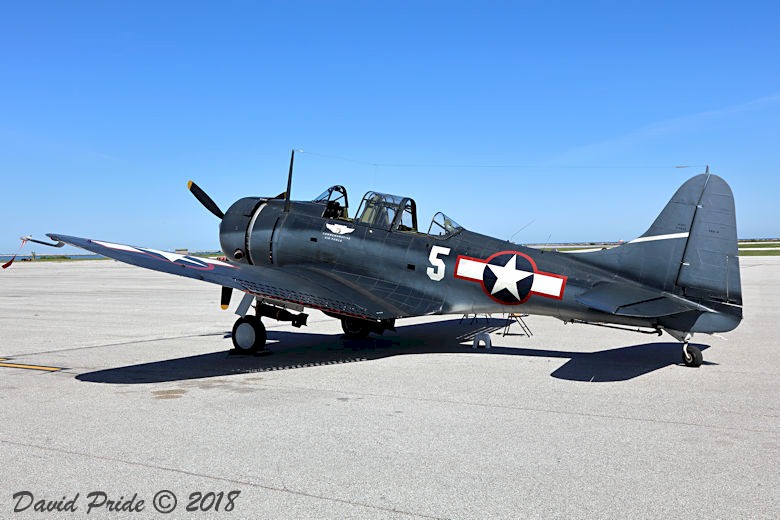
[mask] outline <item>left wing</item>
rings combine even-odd
[[[297,304],[337,314],[375,320],[392,319],[435,313],[441,309],[441,303],[419,292],[388,281],[356,278],[352,274],[332,271],[319,265],[261,266],[231,263],[215,259],[196,257],[152,249],[64,235],[48,234],[52,240],[60,241],[129,264],[153,270],[186,277],[240,290],[254,295]]]

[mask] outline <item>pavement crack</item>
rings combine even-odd
[[[224,336],[225,332],[221,331],[219,332],[207,333],[158,337],[143,339],[137,339],[126,341],[96,345],[82,346],[44,351],[32,352],[27,352],[16,355],[10,355],[4,356],[10,358],[18,358],[38,355],[69,352],[94,349],[113,347],[172,340],[214,336]]]

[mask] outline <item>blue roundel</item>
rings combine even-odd
[[[514,253],[505,253],[492,257],[485,265],[483,273],[483,284],[487,293],[496,300],[506,304],[516,304],[524,302],[530,294],[534,276],[534,267],[525,256]]]

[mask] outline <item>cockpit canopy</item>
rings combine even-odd
[[[447,236],[463,229],[459,224],[442,212],[438,212],[433,218],[429,227],[428,232],[429,235],[438,236]]]
[[[312,202],[325,204],[326,208],[323,214],[323,218],[338,219],[336,218],[348,219],[348,201],[346,188],[340,185],[334,185],[326,190],[312,201]]]
[[[364,197],[358,210],[356,221],[379,229],[407,231],[417,231],[416,203],[410,198],[375,192],[368,192]]]
[[[412,198],[370,191],[363,197],[354,222],[389,231],[395,231],[418,232],[416,208],[415,202]],[[322,218],[351,220],[348,216],[348,201],[346,189],[342,186],[337,185],[330,187],[312,202],[325,205]],[[434,217],[426,234],[442,237],[446,237],[463,229],[459,224],[439,211]]]

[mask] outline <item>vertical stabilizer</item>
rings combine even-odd
[[[626,277],[663,290],[687,296],[738,304],[742,304],[737,245],[736,222],[733,195],[727,183],[720,177],[706,173],[691,178],[678,189],[647,231],[635,240],[608,250],[575,255],[584,261],[610,269]]]

